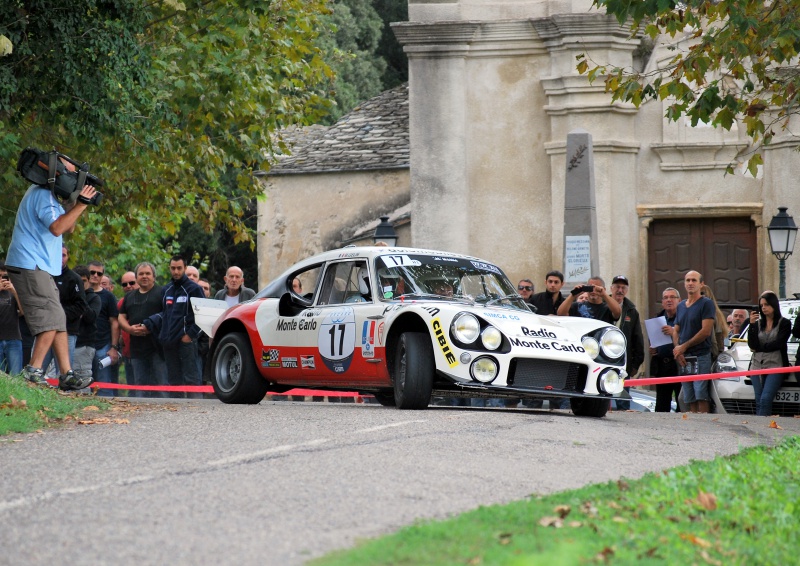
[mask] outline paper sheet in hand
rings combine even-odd
[[[666,318],[663,316],[645,320],[645,324],[651,348],[652,347],[656,347],[668,344],[672,344],[672,339],[671,335],[666,335],[662,333],[662,327],[667,325]]]

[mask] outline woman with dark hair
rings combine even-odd
[[[761,296],[759,300],[759,310],[750,312],[750,326],[748,330],[748,345],[754,353],[752,359],[750,369],[766,369],[790,366],[787,350],[787,342],[791,332],[791,322],[781,315],[778,297],[774,292],[766,291]],[[751,376],[756,402],[756,416],[769,416],[772,412],[773,400],[784,379],[784,373],[764,374]]]

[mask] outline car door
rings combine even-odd
[[[375,385],[377,373],[376,368],[381,361],[375,359],[375,342],[381,310],[372,297],[369,271],[365,259],[350,259],[329,263],[324,274],[315,306],[308,314],[313,331],[301,335],[298,345],[298,356],[300,360],[301,379],[309,385],[315,384],[348,387]]]

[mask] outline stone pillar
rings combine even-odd
[[[600,273],[598,252],[597,225],[592,136],[584,130],[578,129],[567,135],[567,152],[564,217],[564,264],[565,287],[569,289],[580,283],[584,283],[592,276]]]

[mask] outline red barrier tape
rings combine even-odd
[[[651,378],[629,379],[625,380],[625,387],[636,387],[663,384],[726,378],[781,373],[788,373],[800,371],[800,366],[787,367],[757,370],[753,370],[708,374]]]
[[[89,387],[93,389],[106,389],[129,390],[175,392],[202,393],[214,394],[214,390],[212,386],[208,385],[202,386],[160,386],[130,385],[124,384],[101,382],[94,381]],[[314,396],[337,397],[356,397],[361,396],[357,393],[353,392],[328,391],[305,389],[293,389],[283,393],[278,393],[268,392],[268,395],[277,396]],[[48,383],[54,386],[58,386],[58,379],[47,379]]]

